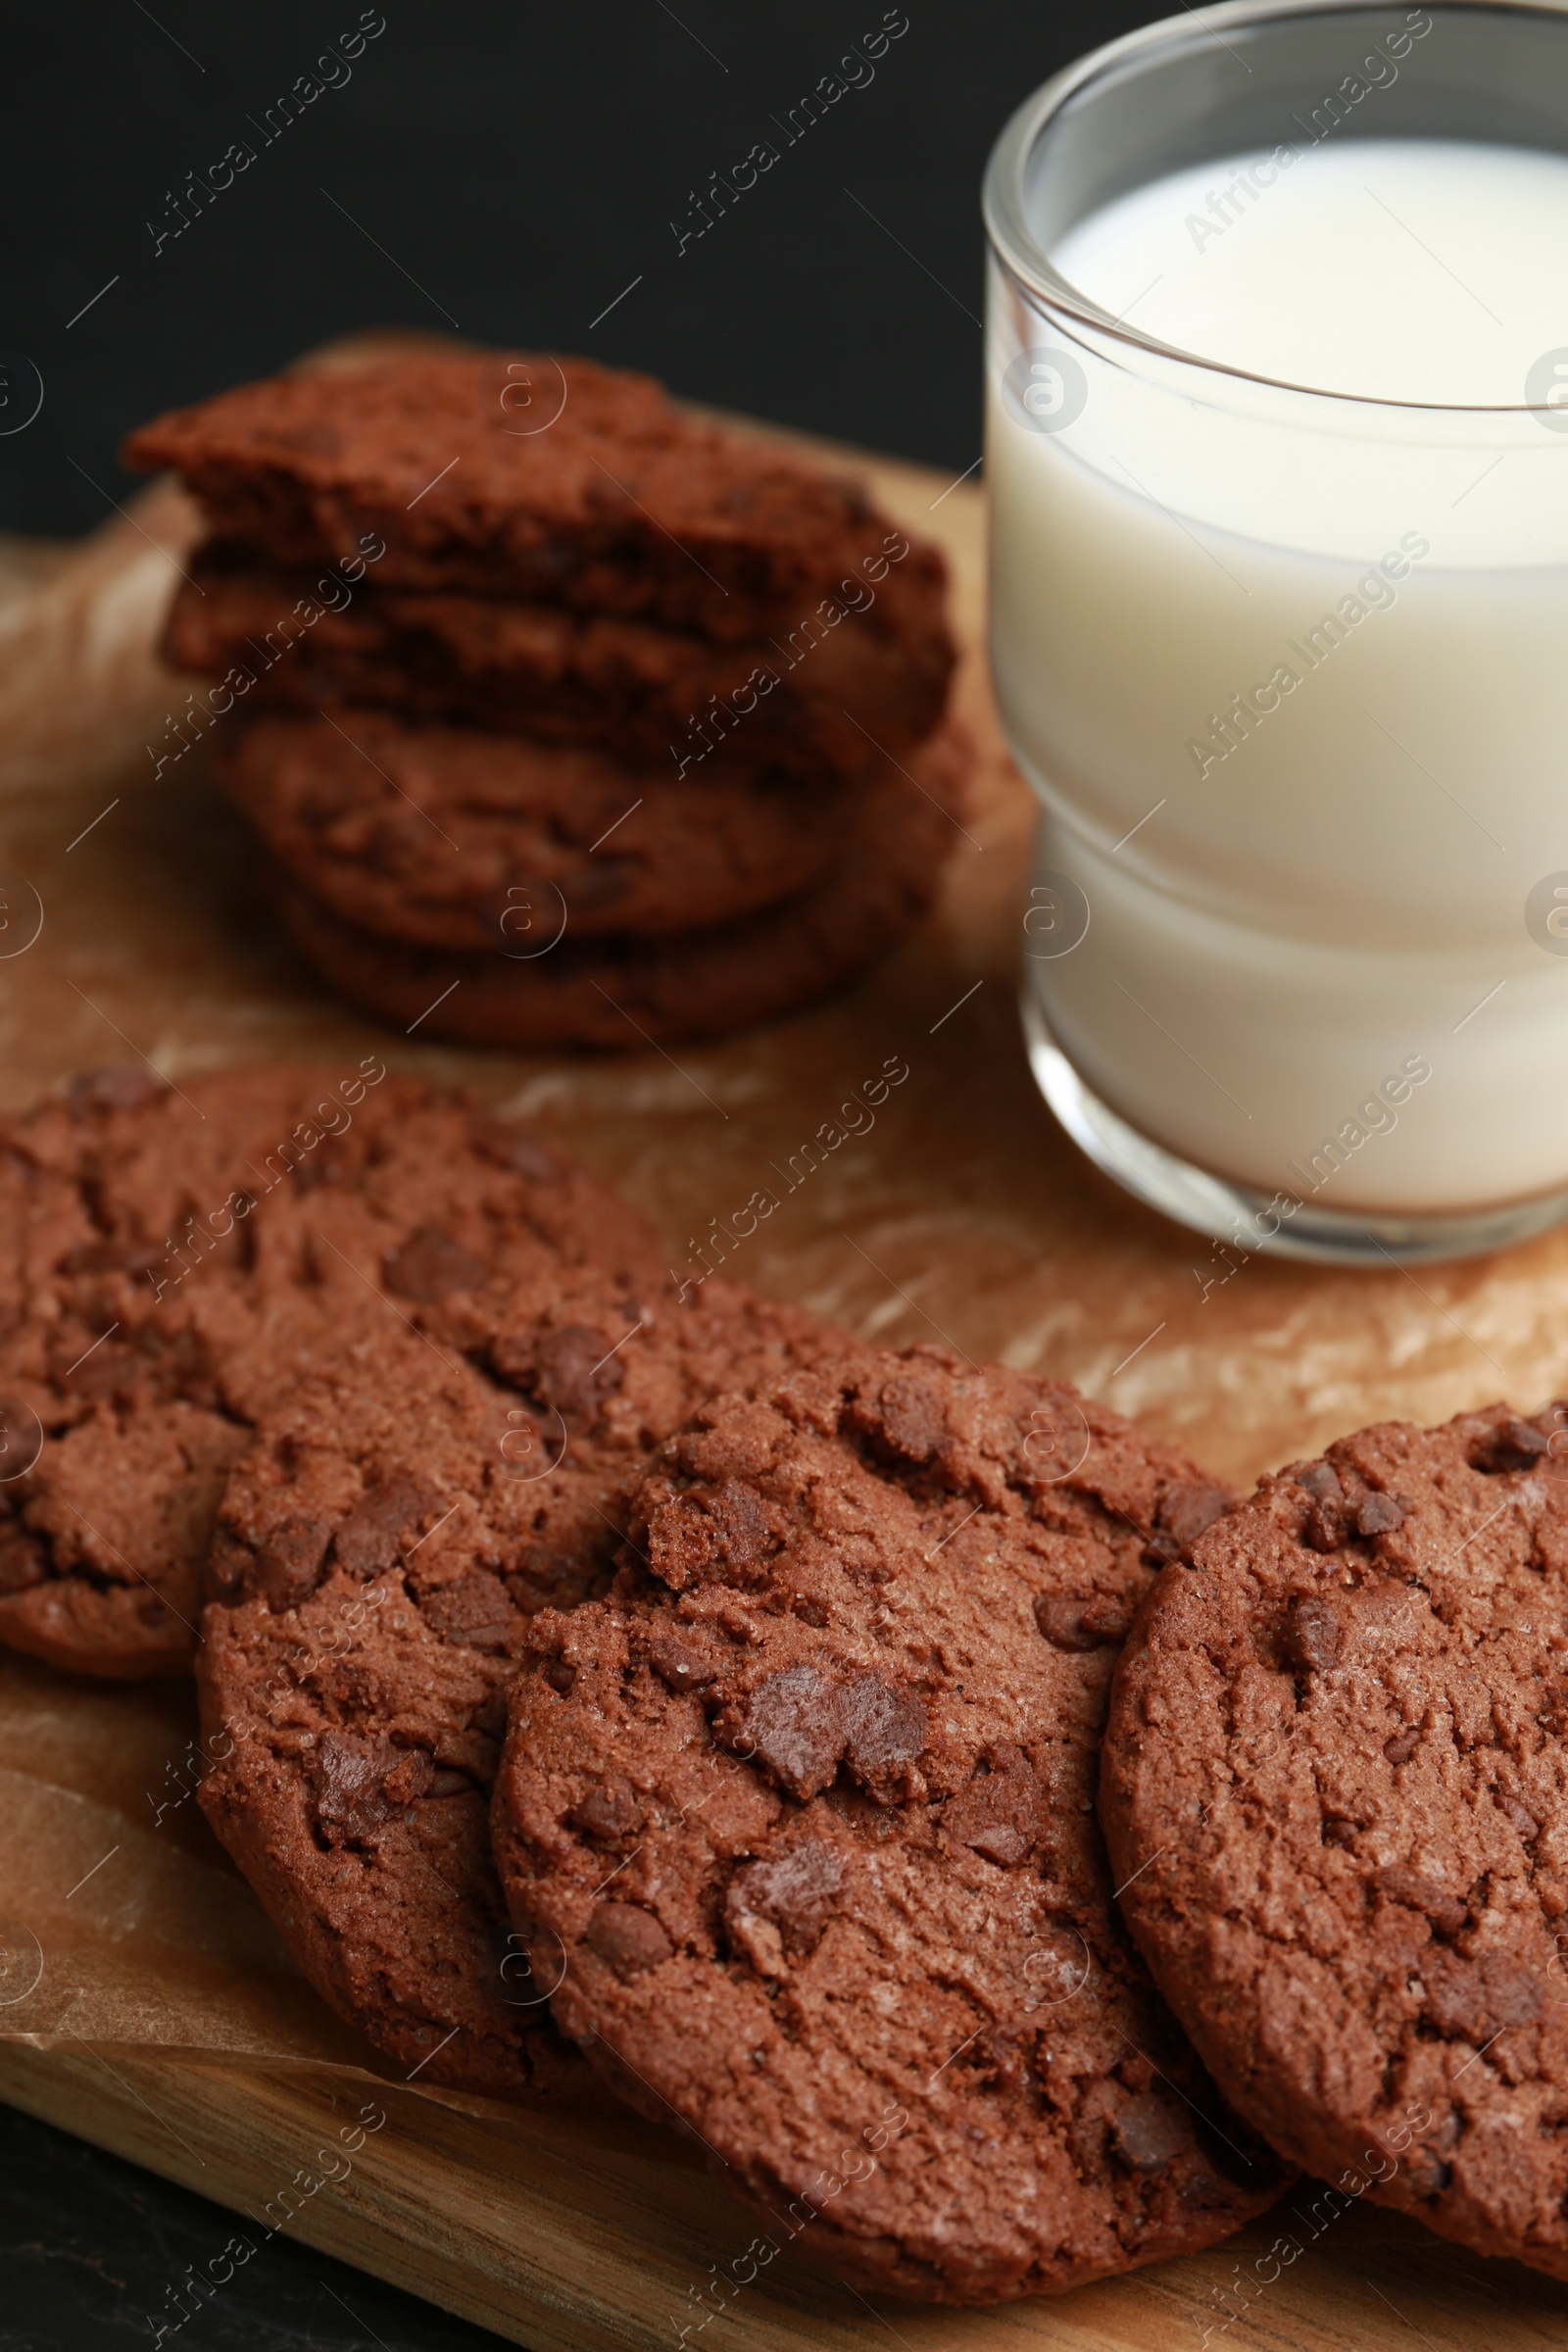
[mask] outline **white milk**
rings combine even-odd
[[[993,662],[1005,725],[1047,810],[1039,864],[1068,872],[1093,909],[1088,933],[1070,955],[1029,965],[1051,1029],[1087,1083],[1139,1130],[1210,1171],[1335,1208],[1436,1213],[1496,1203],[1568,1184],[1568,956],[1547,951],[1538,884],[1568,871],[1568,435],[1518,409],[1568,397],[1568,160],[1515,149],[1342,137],[1277,160],[1238,157],[1139,190],[1076,228],[1052,256],[1068,281],[1145,335],[1259,377],[1355,398],[1315,398],[1062,335],[1000,298],[994,305],[987,466],[993,527]],[[1022,344],[1067,353],[1083,408],[1062,429],[1029,430],[1001,396],[996,378]],[[1444,414],[1441,404],[1494,404],[1494,414]]]

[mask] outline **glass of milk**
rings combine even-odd
[[[1250,1249],[1367,1263],[1473,1254],[1568,1217],[1568,13],[1556,5],[1327,6],[1316,0],[1244,0],[1152,25],[1083,60],[1035,94],[1006,126],[989,165],[988,433],[994,686],[1013,752],[1042,805],[1022,935],[1024,1027],[1038,1083],[1080,1147],[1126,1187],[1183,1223]]]

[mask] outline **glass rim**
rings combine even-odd
[[[1410,401],[1329,389],[1263,373],[1203,356],[1124,324],[1061,276],[1029,226],[1023,196],[1024,175],[1040,142],[1068,103],[1112,70],[1129,61],[1191,45],[1224,29],[1267,24],[1303,17],[1388,15],[1392,0],[1219,0],[1217,4],[1163,18],[1084,54],[1034,91],[1009,118],[991,150],[982,184],[982,213],[989,247],[1009,277],[1050,311],[1149,357],[1309,400],[1433,415],[1509,417],[1540,416],[1541,407],[1525,402],[1515,404]],[[1568,0],[1419,0],[1427,12],[1555,19],[1568,29]]]

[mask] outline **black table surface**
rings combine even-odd
[[[265,8],[210,8],[189,0],[85,0],[8,10],[0,92],[7,250],[0,301],[0,529],[74,534],[102,521],[129,485],[114,455],[124,430],[162,410],[276,369],[299,352],[351,329],[397,323],[649,368],[686,396],[960,470],[979,454],[980,178],[988,149],[1013,106],[1074,55],[1171,8],[1094,0],[1054,8],[1011,0],[269,0]],[[778,154],[748,192],[707,194],[762,141]],[[29,408],[27,362],[42,374],[43,409],[20,433],[6,427]],[[802,101],[825,83],[841,92],[811,120]]]
[[[28,2117],[0,2105],[0,2352],[149,2351],[163,2324],[185,2352],[495,2352],[496,2336],[310,2248],[275,2236],[174,2331],[172,2319],[183,2306],[169,2300],[192,2265],[205,2278],[215,2245],[223,2246],[228,2217],[202,2198]]]
[[[200,7],[196,0],[92,0],[8,12],[0,93],[8,247],[0,319],[0,529],[72,535],[99,524],[131,487],[115,455],[122,434],[157,411],[273,370],[302,350],[349,330],[398,323],[649,368],[684,395],[962,472],[979,455],[980,177],[988,148],[1012,107],[1070,57],[1161,12],[1124,3],[1047,8],[1017,0],[795,1],[646,0],[269,0],[265,9]],[[203,2200],[0,2107],[0,2352],[59,2352],[153,2342],[166,2286],[211,2250],[215,2213]],[[191,2351],[451,2352],[496,2339],[308,2249],[277,2240],[180,2331]],[[763,140],[779,161],[720,213],[706,192]],[[807,128],[801,101],[828,76],[842,91]],[[16,431],[30,383],[42,378],[42,409]],[[255,159],[218,187],[236,142]],[[291,113],[277,102],[302,82],[318,91]]]

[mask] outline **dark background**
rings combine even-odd
[[[508,344],[572,350],[653,370],[685,395],[963,471],[979,454],[980,177],[988,148],[1013,105],[1073,55],[1162,12],[1128,0],[1054,9],[1012,0],[905,0],[909,29],[793,147],[776,125],[858,37],[882,24],[883,0],[381,0],[386,30],[269,146],[253,123],[361,14],[356,0],[268,0],[265,9],[200,7],[192,0],[11,10],[0,97],[6,237],[0,338],[17,414],[30,359],[44,380],[43,410],[25,429],[0,438],[0,528],[61,534],[91,529],[130,486],[114,454],[122,431],[162,409],[272,370],[306,348],[350,329],[396,322]],[[0,2352],[75,2352],[84,2343],[148,2345],[167,2282],[211,2253],[220,2217],[196,2198],[0,2108]],[[179,2333],[184,2352],[459,2352],[496,2340],[309,2251],[278,2240]],[[669,221],[692,222],[693,196],[767,138],[780,161],[681,254]],[[147,222],[173,227],[172,197],[241,138],[257,160],[156,254]]]
[[[0,528],[74,534],[101,521],[128,485],[113,455],[123,430],[163,409],[275,369],[301,351],[348,329],[396,322],[500,343],[573,351],[653,370],[682,394],[962,470],[979,453],[980,174],[1006,114],[1037,84],[1082,50],[1167,10],[1121,0],[1053,8],[1008,0],[906,0],[909,30],[791,148],[774,125],[885,13],[877,0],[381,0],[387,29],[269,146],[253,124],[361,15],[361,0],[268,0],[265,8],[204,7],[191,0],[92,1],[8,11],[0,115],[7,230],[0,355],[31,359],[45,385],[37,421],[0,442]],[[693,220],[693,196],[765,138],[780,161],[681,255],[669,222]],[[148,224],[177,226],[171,200],[242,138],[257,159],[156,254]],[[643,280],[596,326],[591,322],[639,274]],[[13,366],[15,414],[26,372]]]

